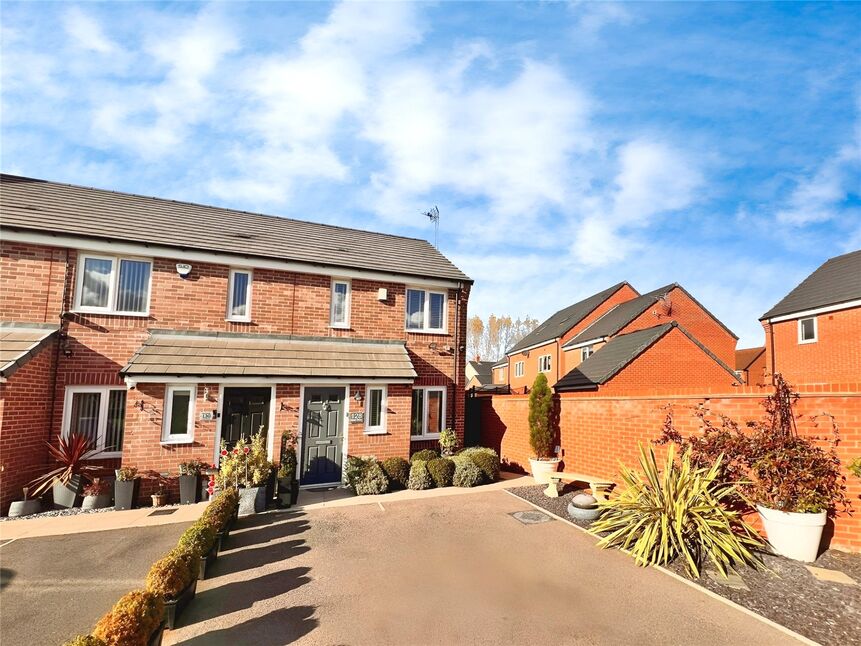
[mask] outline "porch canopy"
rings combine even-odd
[[[58,330],[60,326],[51,324],[29,323],[0,322],[0,383],[3,382],[41,350]]]
[[[179,377],[199,377],[212,379],[261,378],[267,381],[320,381],[331,380],[378,381],[410,383],[418,376],[402,341],[370,341],[340,338],[334,339],[327,338],[230,333],[184,332],[164,330],[152,330],[149,337],[120,372],[128,381],[145,382],[163,382]]]

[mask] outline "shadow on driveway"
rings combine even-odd
[[[312,616],[317,609],[312,606],[298,606],[289,608],[283,608],[238,624],[208,632],[181,642],[185,646],[234,646],[238,644],[253,644],[257,646],[280,646],[291,643],[306,635],[318,626],[318,621]]]

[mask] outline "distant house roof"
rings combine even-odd
[[[829,259],[799,284],[772,308],[759,318],[763,320],[813,309],[830,306],[861,299],[861,250],[859,250]]]
[[[510,355],[530,347],[548,342],[560,337],[573,327],[579,323],[602,303],[625,285],[630,286],[627,282],[623,281],[576,303],[556,312],[542,323],[538,327],[515,344],[506,354]]]
[[[491,361],[471,361],[467,364],[472,368],[475,373],[474,379],[480,384],[483,385],[492,383],[492,369],[495,363]]]
[[[129,377],[166,379],[181,376],[270,377],[313,377],[392,379],[414,380],[417,375],[403,342],[369,341],[232,333],[183,332],[167,330],[153,330],[148,338],[120,372]]]
[[[3,228],[22,229],[55,234],[171,247],[303,263],[330,268],[336,267],[471,282],[469,278],[427,241],[223,208],[2,174],[0,178],[0,210]]]
[[[58,325],[50,324],[1,322],[0,327],[0,381],[7,379],[18,369],[36,355],[59,329]]]
[[[691,341],[736,379],[733,370],[675,321],[614,337],[556,383],[555,388],[557,392],[588,390],[594,390],[611,379],[650,347],[674,328],[685,334]]]
[[[494,363],[492,367],[493,368],[507,367],[508,363],[508,358],[506,357],[501,360]]]
[[[737,349],[735,353],[735,370],[748,370],[752,363],[760,357],[765,351],[765,346],[761,347],[758,347],[742,349]]]

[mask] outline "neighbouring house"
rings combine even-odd
[[[466,365],[466,389],[479,388],[493,384],[493,361],[482,361],[478,360],[468,361]]]
[[[495,385],[508,385],[508,359],[507,357],[495,363],[492,367],[492,383]]]
[[[519,341],[506,352],[508,383],[512,392],[524,393],[530,388],[539,373],[545,373],[551,386],[566,372],[560,362],[562,353],[561,346],[588,326],[614,306],[638,296],[638,292],[628,282],[621,282],[556,312]]]
[[[766,369],[765,346],[741,349],[736,350],[735,359],[735,374],[743,385],[755,385],[764,383]]]
[[[90,435],[99,450],[98,460],[109,470],[121,464],[176,473],[179,462],[193,458],[217,463],[219,446],[258,431],[265,433],[270,458],[277,461],[284,432],[298,435],[301,484],[339,483],[346,454],[407,457],[417,449],[435,445],[441,429],[451,426],[462,439],[467,305],[472,281],[426,241],[176,201],[5,175],[0,178],[0,332],[2,369],[0,425],[2,512],[20,495],[20,487],[46,465],[45,443],[73,430]]]
[[[759,319],[765,330],[766,348],[765,355],[766,369],[771,373],[779,372],[792,384],[857,384],[861,375],[861,250],[830,258]]]

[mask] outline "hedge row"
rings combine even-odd
[[[381,462],[370,456],[348,456],[345,474],[348,484],[357,495],[374,495],[405,488],[416,490],[453,486],[470,487],[496,481],[499,476],[500,463],[498,455],[492,448],[472,447],[463,450],[452,458],[440,457],[438,453],[428,449],[416,452],[409,461],[402,458],[389,458]]]

